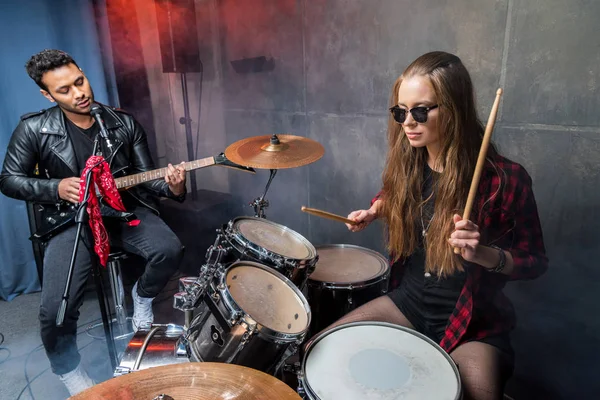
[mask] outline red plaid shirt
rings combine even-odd
[[[515,314],[511,303],[501,290],[508,280],[522,280],[533,279],[541,275],[547,270],[548,264],[537,207],[532,189],[532,180],[524,168],[520,165],[500,156],[493,156],[493,165],[488,159],[483,170],[471,218],[479,226],[481,235],[480,245],[495,245],[511,253],[514,263],[514,270],[510,276],[491,272],[476,264],[465,262],[467,278],[454,310],[449,320],[440,346],[449,353],[460,343],[510,331],[515,327]],[[405,259],[401,259],[392,265],[390,291],[399,286],[404,270]],[[373,199],[371,204],[381,196],[381,192]]]

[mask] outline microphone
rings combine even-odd
[[[112,149],[113,145],[110,139],[103,120],[101,114],[103,111],[102,107],[97,103],[93,103],[90,113],[95,119],[99,126],[100,130],[100,135],[105,141],[107,147],[112,154]]]

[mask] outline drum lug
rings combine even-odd
[[[248,324],[242,318],[244,314],[239,311],[237,311],[232,313],[231,320],[230,319],[231,326],[234,326],[241,318],[242,320],[242,323],[241,323],[246,329],[250,329],[248,327]]]
[[[256,332],[257,323],[253,320],[247,316],[243,318],[240,324],[244,329],[252,335]]]
[[[240,343],[242,347],[246,344],[245,343],[251,339],[257,331],[257,326],[256,322],[247,316],[245,316],[245,317],[241,319],[240,324],[241,327],[245,329],[245,332],[242,334],[241,343]]]
[[[244,344],[251,338],[252,334],[251,332],[247,331],[243,333],[241,340],[241,344]]]
[[[239,354],[254,335],[255,331],[251,330],[246,330],[242,335],[238,346],[235,354]]]
[[[306,391],[304,389],[304,376],[301,370],[298,370],[296,374],[297,376],[298,383],[297,390],[298,395],[303,399],[306,399],[307,397]]]

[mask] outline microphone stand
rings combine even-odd
[[[55,322],[57,327],[63,327],[64,320],[69,300],[69,295],[77,252],[82,238],[82,232],[84,224],[88,222],[89,218],[87,211],[87,206],[89,201],[92,171],[102,162],[99,162],[86,172],[86,182],[83,201],[79,204],[75,218],[77,229],[66,282],[65,288]],[[112,339],[112,329],[109,321],[104,298],[104,289],[98,266],[95,269],[96,286],[100,302],[100,306],[109,353],[114,370],[117,361],[115,345]],[[100,133],[95,136],[92,155],[102,155],[100,140],[101,135],[105,140],[108,136],[103,126],[101,126]]]

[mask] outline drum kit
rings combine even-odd
[[[453,361],[438,345],[419,333],[392,324],[373,322],[349,323],[324,331],[331,323],[355,308],[387,292],[390,270],[387,259],[377,252],[359,246],[338,244],[315,247],[299,233],[267,219],[263,210],[269,205],[265,197],[276,170],[303,166],[320,159],[324,153],[323,147],[311,139],[290,135],[268,135],[244,139],[229,146],[225,153],[228,159],[238,164],[254,168],[269,169],[271,173],[263,195],[253,201],[256,216],[234,218],[218,230],[214,244],[210,246],[198,276],[179,278],[179,292],[173,296],[173,307],[185,314],[185,325],[155,324],[145,330],[138,330],[130,340],[112,379],[90,389],[103,399],[115,398],[282,399],[457,399],[461,398],[460,379]],[[294,375],[295,391],[280,380],[285,370]],[[138,392],[126,397],[117,391],[135,382]],[[307,346],[306,339],[319,333]]]

